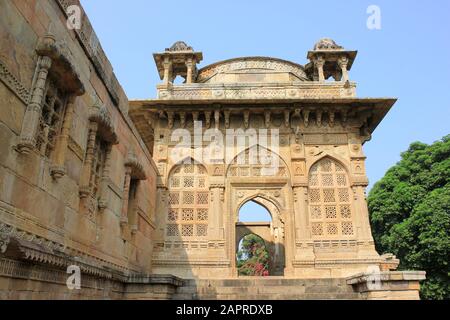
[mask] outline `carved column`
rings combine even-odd
[[[30,102],[27,107],[24,117],[22,127],[20,139],[17,149],[20,152],[26,154],[30,153],[34,148],[36,144],[36,136],[41,115],[42,104],[44,98],[46,85],[49,69],[51,68],[52,62],[51,58],[44,56],[39,59],[38,65],[37,78],[31,97]]]
[[[156,201],[157,204],[156,209],[156,219],[155,223],[157,227],[155,237],[157,240],[164,241],[165,237],[165,228],[167,220],[168,205],[168,201],[167,199],[168,195],[168,191],[166,187],[162,186],[157,186]]]
[[[57,140],[54,155],[53,164],[51,170],[51,174],[54,179],[58,179],[62,177],[66,174],[65,163],[65,159],[69,141],[70,130],[72,125],[73,119],[76,96],[72,94],[69,98],[66,109],[63,125],[59,136]]]
[[[220,126],[220,111],[216,110],[214,113],[215,127],[216,130],[219,130]]]
[[[99,208],[104,210],[107,206],[108,193],[109,181],[109,175],[111,163],[112,149],[112,145],[108,143],[106,151],[106,157],[102,174],[101,185],[101,195],[99,203]]]
[[[314,63],[318,73],[318,78],[319,82],[323,82],[325,81],[324,72],[324,68],[325,61],[323,57],[319,56],[314,60]]]
[[[310,237],[307,227],[308,226],[307,207],[307,187],[293,187],[294,201],[295,220],[296,238],[301,239],[309,239]]]
[[[368,208],[366,200],[365,191],[365,186],[357,185],[352,187],[354,195],[354,199],[357,212],[356,216],[357,220],[356,222],[359,227],[360,234],[357,235],[359,240],[371,242],[373,241],[370,224],[368,212]]]
[[[170,82],[171,75],[172,71],[172,62],[167,58],[166,58],[163,64],[164,70],[164,74],[163,83],[164,85],[168,85]]]
[[[223,209],[222,204],[224,188],[222,187],[213,187],[209,190],[211,190],[211,199],[212,203],[210,213],[211,233],[212,233],[210,238],[217,240],[223,239],[223,235],[221,232],[223,225],[222,217],[223,213]]]
[[[209,129],[211,125],[211,118],[212,112],[210,111],[206,111],[204,112],[206,124],[206,128]]]
[[[92,161],[93,161],[96,138],[98,127],[98,123],[91,120],[89,130],[89,134],[87,146],[86,156],[81,176],[80,189],[79,193],[81,198],[86,198],[90,193],[90,182],[92,166]]]
[[[125,169],[125,178],[123,192],[123,202],[121,214],[121,225],[123,226],[127,224],[128,224],[128,213],[129,195],[129,191],[131,179],[131,175],[132,169],[130,166],[126,166]]]
[[[296,250],[296,258],[303,261],[308,260],[313,260],[314,258],[313,248],[308,244],[312,241],[311,236],[309,224],[308,196],[308,188],[305,186],[301,186],[297,187],[293,187],[294,199],[294,205],[296,237],[295,242],[299,242],[300,246]]]
[[[338,58],[338,64],[341,69],[342,73],[342,81],[345,82],[349,80],[348,69],[347,70],[348,62],[348,58],[345,56]]]
[[[193,81],[193,69],[194,63],[192,58],[191,58],[186,61],[187,73],[186,80],[186,84],[191,84]]]

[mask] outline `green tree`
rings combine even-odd
[[[368,201],[372,229],[376,245],[379,252],[393,252],[401,261],[399,268],[403,270],[410,269],[423,270],[427,271],[427,280],[422,284],[421,295],[423,299],[450,299],[450,270],[449,266],[450,234],[450,134],[441,140],[429,145],[418,142],[413,143],[406,152],[402,153],[400,162],[387,171],[385,175],[373,188],[369,194]]]
[[[266,248],[263,240],[258,236],[254,234],[249,234],[243,238],[237,255],[237,264],[239,275],[252,276],[269,276],[269,254]]]

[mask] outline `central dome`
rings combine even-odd
[[[202,83],[279,83],[303,81],[309,81],[303,66],[292,62],[280,59],[268,57],[241,57],[214,63],[199,70],[197,82]]]

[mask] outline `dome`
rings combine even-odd
[[[335,41],[329,38],[323,38],[316,43],[314,47],[314,50],[342,50],[343,48],[343,47],[338,45]]]
[[[174,52],[181,51],[193,51],[193,48],[187,45],[185,42],[181,41],[178,41],[174,43],[170,48],[166,49],[166,51]]]
[[[292,62],[280,59],[268,57],[241,57],[214,63],[199,70],[197,82],[202,83],[282,83],[298,81],[309,81],[303,66]]]

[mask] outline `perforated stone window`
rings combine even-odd
[[[49,158],[56,145],[56,141],[57,137],[60,133],[64,116],[67,97],[67,95],[56,87],[52,80],[47,83],[46,91],[41,112],[36,140],[36,147],[43,156]]]
[[[343,236],[349,237],[354,235],[354,231],[349,182],[346,172],[340,164],[329,158],[324,158],[313,166],[310,171],[309,180],[309,208],[311,223],[311,233],[313,237],[326,238],[333,238]]]
[[[167,226],[167,237],[184,237],[188,238],[196,236],[199,237],[206,237],[208,233],[208,223],[210,196],[207,181],[207,171],[203,166],[197,163],[183,164],[176,167],[169,178],[169,186]]]

